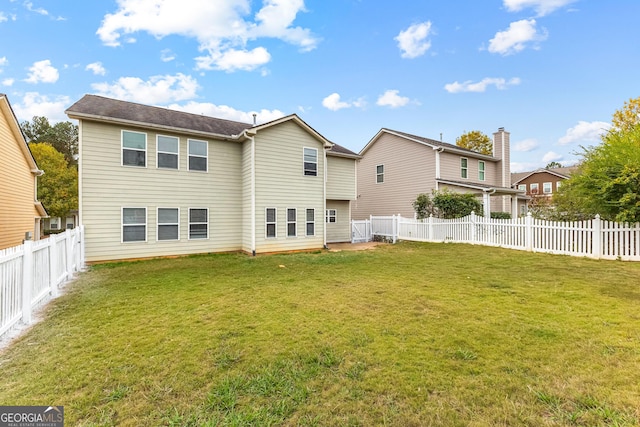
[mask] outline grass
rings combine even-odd
[[[0,354],[0,401],[4,405],[64,405],[67,424],[80,426],[141,425],[194,426],[300,425],[305,426],[429,426],[640,426],[640,264],[582,259],[464,245],[401,243],[363,252],[313,253],[252,257],[230,254],[97,265],[71,285],[68,292],[48,306],[45,319]]]

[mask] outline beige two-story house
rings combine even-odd
[[[295,114],[259,126],[90,95],[86,95],[65,112],[70,118],[79,120],[79,222],[85,226],[86,260],[93,261],[232,251],[243,251],[251,254],[324,248],[327,242],[350,241],[350,206],[356,195],[356,161],[359,155],[329,141]]]
[[[37,177],[44,173],[39,169],[29,149],[16,117],[6,95],[0,93],[0,239],[0,250],[10,247],[20,245],[25,238],[37,240],[41,236],[40,219],[47,217],[47,212],[37,198]]]
[[[447,143],[390,129],[383,128],[369,141],[359,154],[362,158],[358,162],[358,197],[352,208],[353,219],[365,219],[372,215],[384,215],[399,214],[413,218],[414,212],[412,204],[420,193],[430,194],[434,191],[447,189],[455,192],[472,193],[481,199],[485,216],[489,216],[491,212],[510,212],[514,218],[517,214],[517,196],[523,197],[523,192],[511,188],[510,165],[510,134],[501,128],[493,134],[493,155],[485,155]]]

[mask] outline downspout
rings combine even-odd
[[[494,194],[497,190],[498,189],[493,188],[488,191],[484,191],[483,194],[483,203],[485,200],[485,196],[486,198],[486,203],[484,203],[484,213],[485,217],[490,217],[491,210],[490,209],[490,196]]]
[[[255,164],[255,136],[256,132],[249,129],[243,131],[242,135],[250,140],[250,212],[251,234],[250,250],[251,249],[252,256],[256,256],[256,187]]]
[[[324,163],[323,194],[323,210],[320,217],[322,219],[323,229],[323,248],[328,250],[327,241],[327,224],[325,218],[327,208],[326,204],[327,200],[326,201],[327,195],[327,172],[328,168],[327,161],[327,150],[330,148],[324,147],[323,154],[324,152]]]
[[[435,188],[437,192],[439,189],[439,184],[437,180],[441,178],[440,161],[440,153],[444,151],[444,147],[432,147],[435,152],[435,179],[436,177]]]

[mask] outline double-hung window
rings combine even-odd
[[[546,194],[551,194],[552,192],[552,182],[544,182],[543,185],[543,193]]]
[[[384,181],[384,165],[377,165],[376,168],[376,183],[383,183]]]
[[[179,240],[179,208],[157,208],[157,241],[166,240]]]
[[[530,194],[531,194],[535,195],[539,193],[539,184],[537,183],[531,183],[530,186]]]
[[[468,159],[466,158],[462,158],[460,159],[461,171],[461,177],[466,179],[467,177],[468,179]]]
[[[304,175],[307,176],[317,176],[318,162],[318,150],[314,148],[309,148],[305,147],[303,150],[303,157],[304,157],[303,161]]]
[[[128,131],[122,130],[122,166],[129,166],[146,167],[146,138],[148,136],[144,133]]]
[[[335,209],[327,209],[326,211],[326,215],[325,222],[328,223],[336,223],[337,221],[337,210]]]
[[[179,140],[177,137],[173,137],[158,135],[157,138],[157,168],[178,169],[179,167]]]
[[[485,181],[485,162],[483,161],[478,161],[478,177],[479,181]]]
[[[208,145],[207,141],[196,140],[188,139],[188,169],[191,171],[207,171],[208,155]]]
[[[519,184],[518,186],[518,190],[522,190],[526,192],[527,186],[526,184]]]
[[[287,210],[287,236],[290,237],[295,237],[296,235],[297,223],[297,213],[295,208],[290,208],[288,209]]]
[[[189,239],[208,239],[208,208],[189,208]]]
[[[277,222],[276,218],[277,212],[276,208],[266,208],[265,213],[265,236],[268,238],[273,238],[277,237]]]
[[[146,208],[124,207],[122,209],[122,242],[145,242],[147,238],[146,233],[146,222],[147,224]]]
[[[306,209],[306,236],[315,236],[315,209]]]

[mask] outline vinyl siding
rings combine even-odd
[[[356,164],[355,159],[351,159],[332,156],[327,156],[327,199],[344,200],[355,200],[356,194]]]
[[[25,236],[26,232],[35,232],[35,221],[39,216],[35,207],[35,194],[36,178],[31,172],[31,168],[19,144],[25,144],[23,140],[17,138],[10,126],[7,118],[0,108],[0,149],[2,153],[0,157],[0,249],[20,245]],[[34,235],[34,239],[40,237]]]
[[[476,183],[493,186],[501,186],[500,180],[497,176],[496,170],[497,168],[497,162],[487,160],[483,160],[485,163],[485,181],[479,181],[479,160],[476,158],[443,151],[440,155],[440,178],[450,180],[463,181],[471,184]],[[461,171],[461,158],[467,158],[467,178],[462,178]]]
[[[165,135],[179,137],[179,170],[156,169],[156,132],[147,132],[147,167],[121,166],[121,130],[141,132],[146,130],[114,125],[83,121],[81,128],[82,197],[80,206],[82,221],[86,228],[86,257],[88,261],[172,255],[206,252],[240,250],[242,235],[242,146],[238,143],[208,140],[208,172],[188,172],[187,139],[185,135],[161,133]],[[121,211],[123,207],[147,207],[147,241],[140,243],[121,243]],[[157,222],[156,213],[157,207],[180,208],[180,241],[156,241]],[[188,240],[188,208],[209,208],[209,239]]]
[[[430,147],[389,134],[383,133],[377,140],[372,143],[357,166],[357,186],[358,198],[352,205],[352,219],[365,219],[372,215],[390,215],[399,213],[405,216],[413,217],[414,212],[412,203],[420,193],[430,193],[435,187],[435,151]],[[376,165],[384,165],[384,183],[376,183]]]
[[[325,223],[327,228],[327,243],[346,242],[351,241],[351,231],[350,208],[350,202],[341,200],[328,200],[327,203],[326,210],[335,209],[337,213],[336,223]]]
[[[257,253],[322,248],[324,243],[324,150],[321,142],[314,138],[294,122],[285,122],[279,125],[260,131],[255,137],[256,165],[256,249]],[[303,172],[303,147],[318,149],[318,176],[305,176]],[[265,208],[277,208],[277,238],[265,238]],[[287,227],[286,216],[288,207],[297,209],[297,237],[287,237]],[[305,217],[306,209],[315,209],[315,236],[307,238],[305,231]]]

